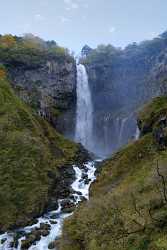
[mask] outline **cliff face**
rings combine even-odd
[[[76,92],[76,71],[75,62],[70,62],[66,61],[59,64],[56,60],[47,60],[37,68],[33,69],[19,67],[9,70],[10,74],[14,87],[17,91],[18,95],[25,101],[30,103],[34,101],[38,112],[41,115],[54,125],[61,132],[68,135],[72,129],[74,125],[75,112]]]
[[[35,39],[17,38],[12,37],[14,40],[14,44],[6,45],[4,46],[0,40],[0,63],[6,66],[10,78],[17,95],[34,108],[37,112],[51,123],[61,132],[69,136],[74,132],[76,97],[76,67],[74,58],[63,48],[59,47],[54,43],[51,47],[50,42],[37,43]]]
[[[106,46],[99,46],[96,50],[92,50],[88,55],[83,58],[83,62],[86,66],[89,77],[89,81],[92,92],[92,95],[94,107],[94,138],[96,149],[100,154],[109,156],[112,152],[117,150],[122,145],[126,144],[131,139],[135,137],[137,127],[136,124],[136,116],[135,114],[138,108],[152,98],[159,95],[166,93],[166,86],[167,62],[166,58],[167,40],[164,36],[153,40],[144,42],[139,45],[134,44],[129,46],[123,50],[116,49],[110,45]]]
[[[76,80],[76,73],[75,62],[71,62],[65,61],[60,63],[55,60],[47,60],[34,69],[32,68],[26,68],[18,67],[10,69],[10,75],[13,81],[16,86],[21,86],[25,88],[30,92],[33,88],[37,88],[41,96],[41,100],[38,100],[40,104],[41,112],[47,108],[47,96],[51,98],[50,102],[52,102],[59,109],[66,110],[72,105],[75,98]]]
[[[61,247],[62,250],[78,250],[82,249],[95,250],[123,250],[121,249],[130,250],[153,250],[151,249],[160,250],[165,249],[167,244],[166,235],[167,225],[166,221],[167,215],[167,204],[166,189],[167,181],[166,176],[167,172],[166,168],[167,158],[167,97],[160,97],[153,100],[151,104],[145,106],[138,116],[138,121],[142,136],[135,142],[129,144],[111,158],[103,163],[101,173],[97,178],[91,189],[91,194],[90,201],[81,205],[71,218],[65,222]]]

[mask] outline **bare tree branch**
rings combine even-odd
[[[166,185],[165,178],[160,172],[158,160],[157,161],[157,173],[158,175],[161,179],[162,180],[163,194],[166,204],[167,202],[167,198],[166,189]]]

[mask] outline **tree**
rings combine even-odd
[[[35,36],[32,34],[25,34],[22,41],[23,47],[27,48],[28,49],[37,49],[35,50],[40,49],[38,50],[42,49],[42,50],[46,48],[45,42],[40,38],[36,36]]]
[[[0,46],[8,48],[14,47],[16,45],[16,41],[14,37],[12,35],[8,34],[5,35],[0,37]]]
[[[5,79],[7,75],[6,72],[5,67],[2,65],[0,65],[0,80]]]

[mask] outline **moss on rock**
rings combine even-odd
[[[166,114],[167,116],[167,97],[165,96],[154,98],[152,102],[146,105],[145,106],[139,113],[138,120],[138,124],[142,134],[145,134],[149,132],[152,132],[153,128],[157,123],[160,119],[162,119]]]

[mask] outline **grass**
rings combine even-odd
[[[167,113],[167,97],[165,96],[160,96],[162,97],[158,97],[154,99],[153,100],[153,101],[145,106],[139,113],[139,125],[142,132],[143,133],[151,132],[153,130],[153,126],[155,126],[157,121],[162,117],[166,115]]]
[[[152,132],[148,132],[137,141],[128,145],[117,153],[110,159],[104,162],[101,174],[91,189],[91,197],[89,202],[86,202],[80,206],[71,218],[66,220],[63,230],[63,235],[61,243],[61,250],[128,250],[160,250],[167,249],[167,225],[166,221],[167,215],[167,202],[164,195],[167,185],[167,152],[166,148],[159,150],[154,140]],[[146,125],[152,115],[157,118],[153,120],[153,125],[157,124],[157,120],[161,118],[162,110],[167,111],[167,98],[156,98],[142,114],[142,120]],[[165,182],[165,189],[162,177],[158,175],[157,162],[159,171]]]
[[[45,120],[35,115],[30,108],[16,97],[7,80],[0,80],[0,162],[0,230],[6,230],[15,226],[24,225],[30,221],[35,216],[43,212],[49,197],[48,192],[52,185],[52,181],[48,176],[48,172],[50,171],[57,175],[59,167],[73,162],[78,148],[75,144],[67,140],[53,129]]]

